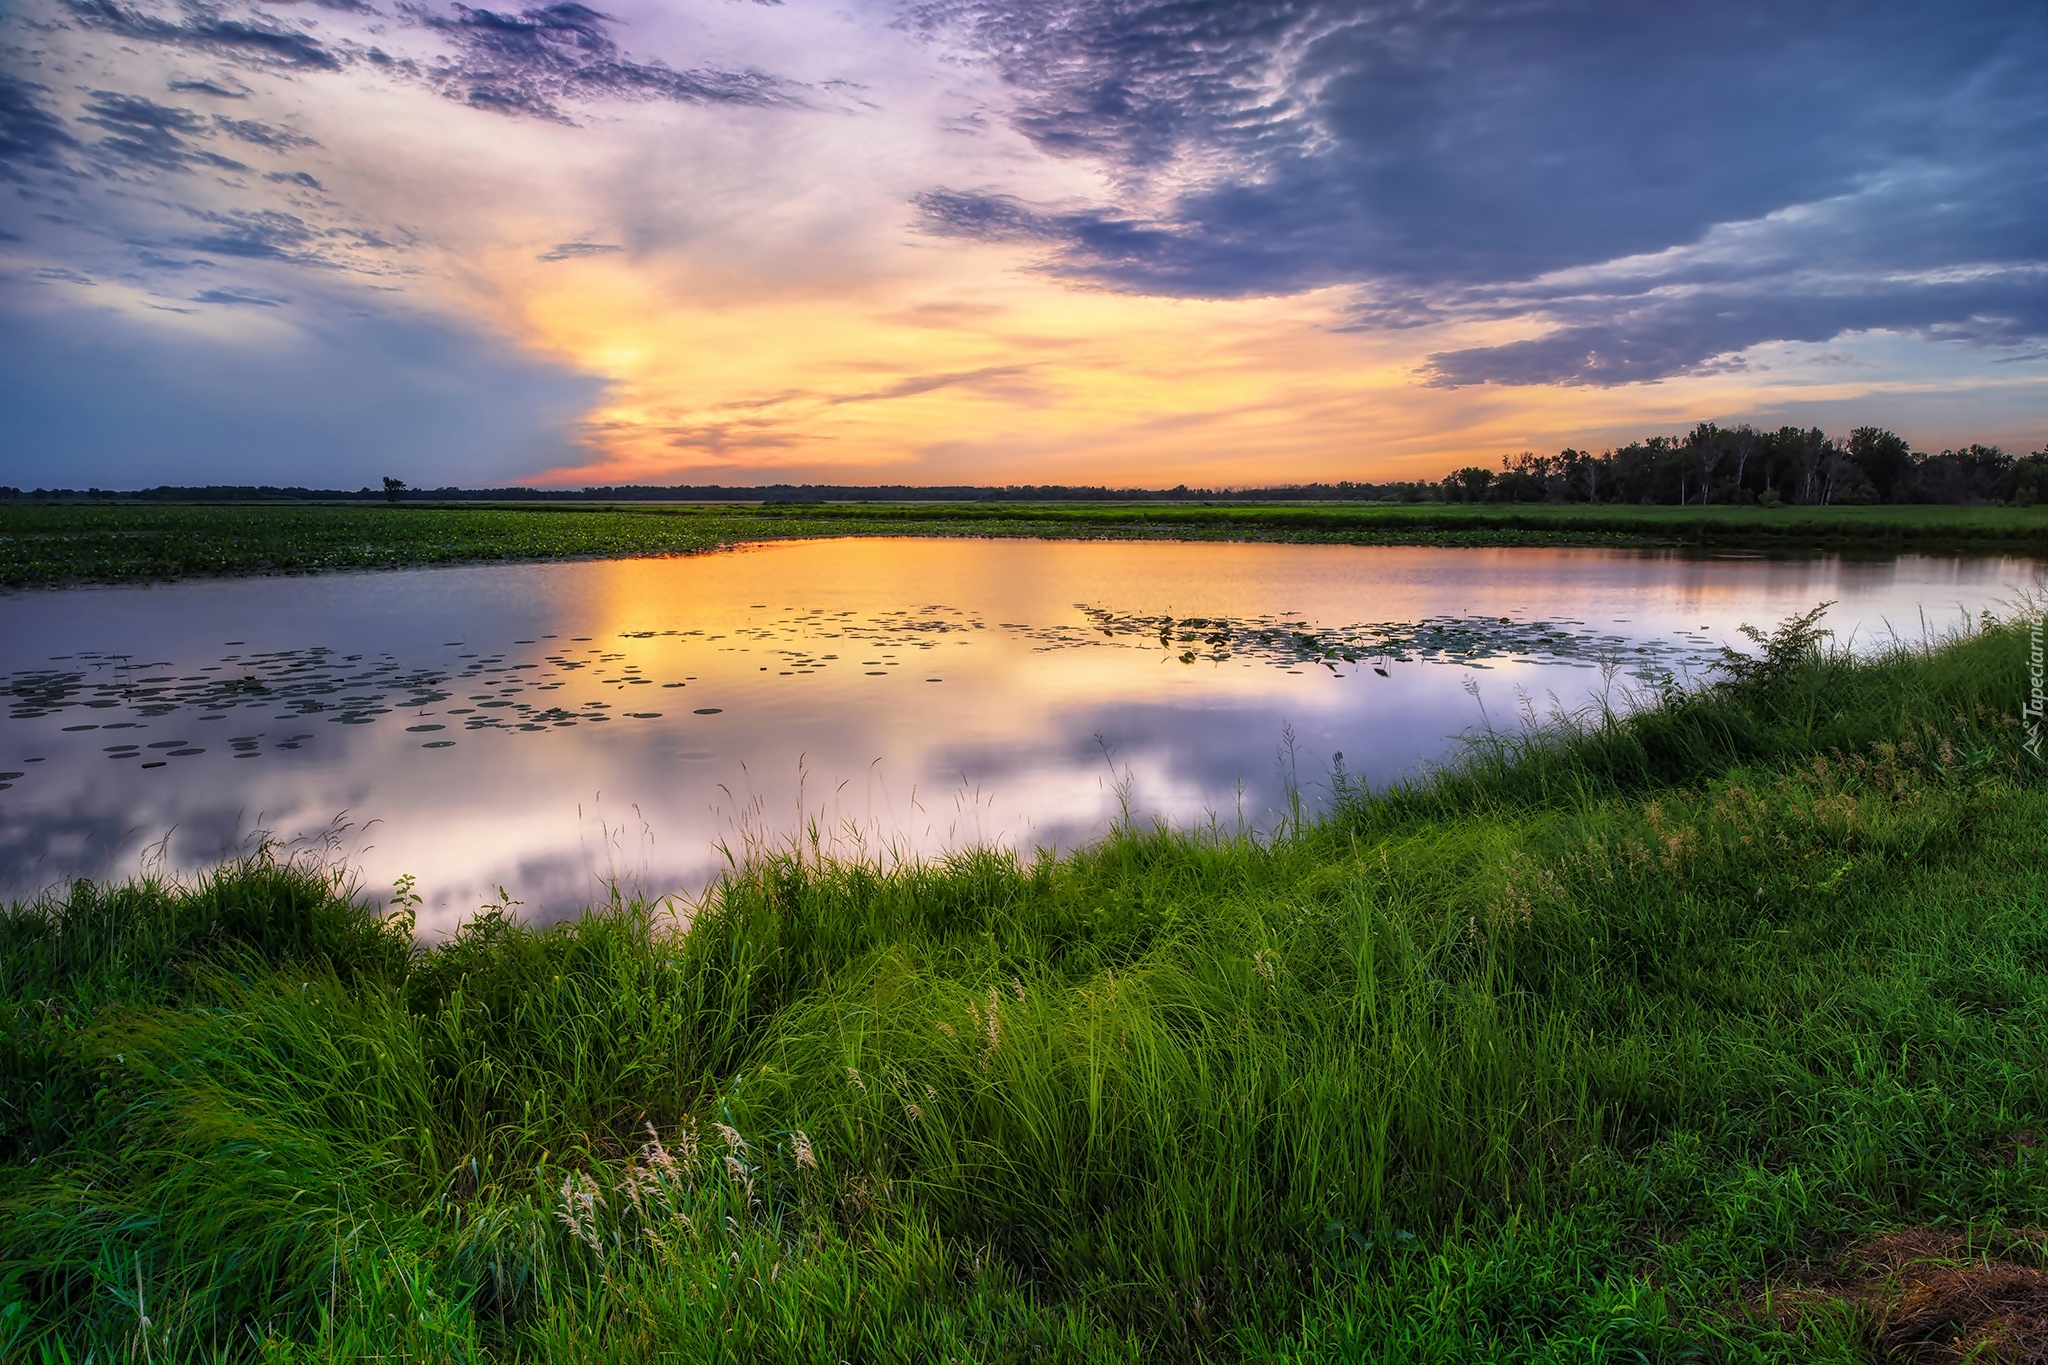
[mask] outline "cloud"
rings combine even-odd
[[[1589,300],[1551,311],[1564,317],[1587,316],[1525,341],[1432,354],[1423,372],[1429,384],[1446,388],[1478,383],[1604,385],[1661,379],[1725,366],[1742,351],[1764,342],[1824,342],[1847,333],[1883,330],[1986,346],[2017,347],[2048,333],[2048,269],[2030,265],[1957,279],[1856,281],[1794,280],[1780,293],[1769,278],[1745,282],[1741,288],[1703,290],[1625,300]]]
[[[915,194],[912,201],[920,216],[922,229],[933,235],[1003,241],[1034,241],[1057,242],[1078,234],[1087,214],[1069,217],[1032,208],[1014,195],[981,191],[959,191],[941,188]]]
[[[213,124],[217,129],[241,140],[273,150],[283,150],[319,146],[316,140],[292,130],[252,119],[232,119],[219,115],[213,115]]]
[[[664,100],[685,103],[783,104],[791,102],[792,94],[781,82],[760,72],[703,68],[679,70],[660,62],[639,62],[626,57],[608,31],[616,19],[571,0],[510,14],[456,4],[452,17],[414,11],[420,22],[454,42],[455,56],[432,68],[432,77],[447,97],[478,108],[568,122],[564,103],[597,99]]]
[[[1437,356],[1436,381],[1621,383],[1682,372],[1729,350],[1846,327],[1904,327],[1989,339],[2040,326],[2038,298],[2021,299],[1996,326],[1975,321],[1985,300],[1967,287],[1894,286],[1899,272],[2048,260],[2048,169],[2031,150],[2048,141],[2048,92],[2035,75],[2048,54],[2048,24],[2037,7],[1992,0],[1936,7],[1913,3],[1643,7],[1614,0],[1483,0],[1418,8],[1401,0],[1135,0],[1110,6],[1077,0],[951,0],[916,11],[924,31],[976,48],[1016,93],[1010,125],[1048,154],[1098,163],[1112,190],[1097,204],[1037,205],[992,189],[934,189],[913,201],[928,233],[1044,243],[1047,272],[1132,293],[1229,299],[1347,285],[1360,289],[1359,324],[1402,328],[1470,317],[1527,317],[1556,324],[1553,336],[1500,350]],[[1741,244],[1759,250],[1856,242],[1853,270],[1825,254],[1791,259],[1723,253],[1715,270],[1611,293],[1558,293],[1536,283],[1558,274],[1704,244],[1717,230],[1811,205],[1837,205],[1834,238],[1766,233]],[[1916,185],[1941,212],[1899,213]]]
[[[215,227],[215,231],[180,241],[181,246],[216,256],[312,265],[333,265],[320,249],[325,235],[298,216],[273,210],[200,215]]]
[[[234,306],[253,306],[275,308],[291,302],[289,298],[275,298],[228,288],[205,289],[192,297],[195,302]]]
[[[79,144],[67,130],[62,119],[43,108],[36,97],[47,88],[26,81],[0,70],[0,176],[21,179],[23,166],[53,171],[61,166],[60,153]]]
[[[316,36],[312,26],[290,27],[259,11],[233,18],[210,6],[186,5],[175,18],[117,0],[57,0],[75,22],[128,39],[190,48],[258,68],[337,72],[359,59],[406,79],[424,81],[449,99],[481,109],[573,123],[570,105],[595,100],[658,100],[694,104],[800,104],[793,87],[760,71],[701,67],[676,68],[659,60],[643,61],[627,56],[610,33],[616,18],[571,0],[510,13],[456,4],[446,13],[408,2],[398,7],[405,22],[448,43],[444,53],[399,57],[360,40],[386,31],[380,24],[357,36]],[[266,130],[286,143],[265,140],[265,125],[221,121],[231,134],[269,146],[294,145],[295,133]],[[170,87],[233,99],[247,94],[212,80],[178,80]],[[344,15],[382,16],[357,0],[315,0],[321,9]]]
[[[1004,80],[1023,94],[1010,116],[1013,126],[1050,153],[1103,159],[1126,169],[1174,169],[1191,156],[1236,155],[1302,142],[1297,98],[1273,87],[1273,72],[1284,51],[1323,24],[1323,6],[1294,0],[1148,0],[1111,4],[1082,0],[941,0],[912,8],[910,23],[929,33],[956,32],[987,56]]]
[[[205,120],[188,110],[160,105],[146,98],[102,90],[95,92],[85,107],[89,116],[83,121],[119,131],[148,130],[159,132],[206,132]]]
[[[1969,165],[1916,167],[1858,193],[1747,223],[1723,225],[1683,248],[1494,289],[1479,288],[1439,300],[1444,309],[1493,316],[1530,316],[1553,325],[1543,335],[1507,344],[1436,353],[1422,371],[1430,384],[1618,384],[1713,369],[1760,342],[1823,342],[1846,333],[1883,330],[1983,347],[2022,347],[2048,333],[2048,261],[2024,251],[2048,207],[2044,178],[2015,155]],[[1955,222],[1957,205],[1973,205],[1967,222]]]
[[[808,443],[810,438],[781,428],[772,421],[751,420],[671,426],[661,430],[670,448],[694,450],[714,455],[756,450],[777,450]]]
[[[93,150],[103,156],[135,165],[180,172],[202,164],[225,170],[246,171],[247,165],[191,145],[185,135],[211,136],[211,128],[197,115],[186,109],[161,105],[142,97],[102,90],[93,92],[82,122],[104,128],[117,135],[95,142]]]
[[[313,37],[301,32],[199,13],[186,22],[169,21],[110,0],[66,0],[66,8],[79,23],[133,39],[181,45],[243,60],[310,69],[338,70],[341,60]]]
[[[536,259],[546,263],[620,252],[623,248],[614,244],[579,241],[557,243],[550,251],[537,255]]]
[[[171,91],[198,93],[225,99],[242,100],[247,98],[249,93],[247,89],[232,89],[210,80],[200,79],[171,80],[168,87]]]
[[[372,233],[352,228],[320,225],[286,211],[266,209],[225,213],[193,211],[191,215],[212,229],[195,236],[180,238],[172,245],[216,257],[253,262],[349,271],[376,270],[382,268],[362,253],[394,250],[393,244]]]
[[[886,401],[915,396],[949,387],[1001,388],[999,381],[1018,379],[1036,367],[1029,365],[1004,365],[984,367],[969,371],[910,376],[877,390],[833,396],[826,400],[828,406]]]

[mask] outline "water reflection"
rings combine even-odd
[[[691,559],[481,567],[20,594],[0,599],[0,888],[18,894],[72,875],[122,874],[152,845],[175,868],[212,862],[258,829],[312,838],[346,812],[343,848],[375,883],[414,871],[442,924],[503,888],[541,914],[577,907],[608,877],[656,891],[702,882],[721,858],[717,843],[783,835],[806,824],[869,851],[928,852],[978,841],[1069,845],[1100,832],[1127,787],[1137,808],[1177,820],[1262,824],[1286,798],[1278,743],[1290,724],[1311,797],[1340,749],[1352,773],[1379,783],[1446,754],[1461,730],[1583,700],[1624,673],[1697,672],[1741,621],[1768,622],[1832,597],[1831,624],[1853,640],[1954,622],[2035,580],[2034,565],[2014,560],[1762,561],[1575,551],[909,540],[789,543]]]

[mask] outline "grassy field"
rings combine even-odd
[[[2048,786],[2015,717],[2028,684],[2025,626],[1996,624],[1939,648],[1853,661],[1819,652],[1796,627],[1717,687],[1476,750],[1461,767],[1255,840],[1133,826],[1060,861],[982,852],[919,868],[849,865],[799,845],[747,861],[690,912],[617,902],[545,930],[486,914],[430,952],[414,948],[406,906],[373,904],[323,869],[263,857],[191,884],[87,885],[0,918],[0,1348],[5,1360],[1063,1361],[1106,1360],[1710,1360],[2035,1359],[2048,1343]]]
[[[859,535],[1006,536],[1263,540],[1381,544],[1692,546],[1787,552],[1999,552],[2048,556],[2048,509],[1910,507],[1789,509],[1456,505],[878,504],[554,505],[193,505],[47,504],[19,500],[0,503],[0,587],[162,579],[204,574],[279,573],[476,561],[667,555],[777,538]]]

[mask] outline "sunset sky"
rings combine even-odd
[[[1241,484],[1429,476],[1526,448],[1599,447],[1697,421],[1892,426],[1924,449],[1980,440],[2023,452],[2048,443],[2048,11],[2032,3],[1376,3],[1011,0],[637,0],[504,11],[398,0],[16,0],[0,16],[0,483],[81,487],[252,481],[352,488],[391,473],[418,485],[769,482]]]

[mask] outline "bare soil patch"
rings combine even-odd
[[[2048,1254],[2048,1236],[2035,1232],[2012,1233],[1987,1240],[1921,1227],[1889,1233],[1847,1249],[1817,1271],[1771,1291],[1770,1315],[1787,1327],[1806,1315],[1835,1306],[1848,1306],[1868,1323],[1877,1357],[1923,1365],[1970,1362],[1974,1365],[2048,1365],[2048,1275],[2041,1267]]]

